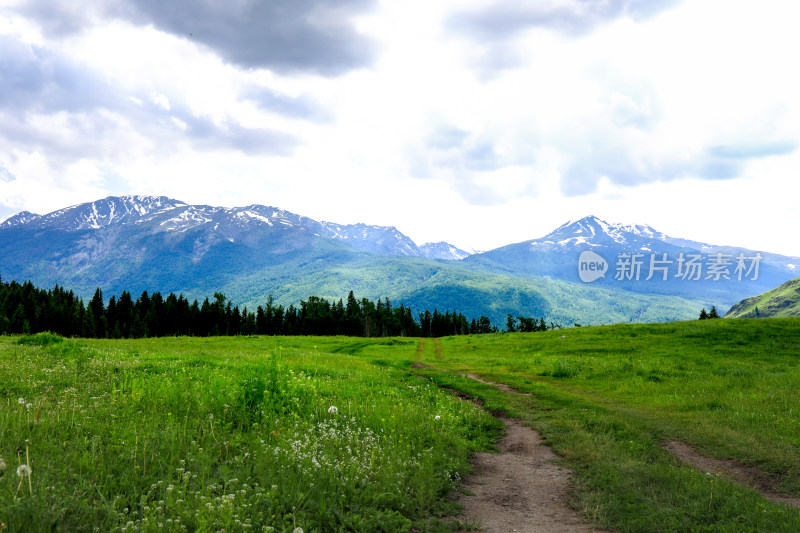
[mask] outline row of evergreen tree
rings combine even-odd
[[[712,306],[710,312],[707,312],[705,308],[702,309],[700,313],[699,318],[701,320],[711,319],[715,319],[720,318],[720,316],[717,311],[715,306]]]
[[[105,304],[102,292],[99,287],[87,305],[71,291],[57,285],[51,290],[38,289],[30,281],[20,284],[14,281],[7,283],[0,281],[0,334],[26,334],[49,331],[68,337],[109,338],[133,338],[175,336],[268,335],[340,335],[373,337],[388,336],[414,336],[431,337],[498,332],[486,316],[469,321],[459,312],[425,311],[415,318],[410,308],[403,305],[394,308],[388,298],[374,302],[365,298],[357,300],[351,290],[346,300],[330,301],[314,296],[300,302],[299,307],[275,305],[271,295],[264,306],[258,306],[255,312],[233,305],[222,293],[215,293],[212,300],[189,302],[184,296],[171,293],[165,298],[158,292],[151,294],[144,292],[135,300],[126,290],[118,298],[114,295]]]

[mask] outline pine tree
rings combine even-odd
[[[121,334],[117,322],[117,302],[115,296],[112,295],[107,306],[105,316],[106,320],[107,336],[110,338],[119,338]]]
[[[26,334],[30,333],[30,325],[25,315],[25,309],[22,303],[19,303],[14,312],[11,318],[11,332],[17,334],[21,333]]]
[[[91,306],[87,306],[87,307],[83,316],[83,324],[81,334],[82,337],[87,338],[92,338],[96,337],[95,322],[93,311]]]
[[[506,328],[506,332],[510,332],[509,333],[517,331],[515,318],[509,313],[507,315]]]
[[[126,338],[131,337],[131,328],[133,320],[134,306],[130,292],[126,291],[123,291],[117,303],[117,322],[121,337]]]
[[[107,323],[105,315],[105,310],[101,288],[97,288],[93,297],[89,304],[89,308],[91,312],[93,320],[93,326],[94,336],[98,338],[105,338],[107,335],[106,330]]]
[[[489,318],[482,315],[478,321],[478,334],[484,334],[491,333],[494,331]]]
[[[246,307],[245,307],[242,312],[241,335],[247,335],[247,336],[255,334],[256,330],[256,322],[255,315],[251,312],[248,311]]]
[[[715,319],[720,318],[715,306],[712,306],[712,307],[708,315],[708,318],[711,319]]]
[[[363,332],[361,321],[361,311],[358,302],[355,297],[353,291],[350,291],[347,297],[347,301],[345,309],[345,324],[343,334],[350,336],[360,336]]]
[[[427,309],[424,313],[420,313],[420,318],[421,336],[426,337],[433,337],[432,326],[432,315]]]
[[[261,335],[265,335],[267,331],[267,325],[266,318],[263,307],[259,305],[257,308],[255,318],[256,334]]]
[[[531,332],[535,331],[535,326],[536,324],[533,318],[518,316],[517,319],[519,321],[519,325],[516,331],[523,332]]]
[[[705,320],[709,318],[709,316],[705,308],[703,308],[700,313],[699,318],[699,320]]]
[[[149,336],[156,337],[160,337],[165,335],[165,326],[166,326],[164,302],[163,298],[160,292],[154,292],[150,298],[150,306],[145,316],[146,328]]]
[[[135,338],[145,338],[148,336],[146,322],[144,321],[137,310],[133,317],[131,326],[130,331],[130,337]]]

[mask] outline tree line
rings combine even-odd
[[[403,305],[393,306],[388,298],[372,301],[365,298],[358,300],[351,290],[346,300],[330,301],[313,295],[296,306],[275,305],[272,295],[254,311],[236,306],[221,293],[215,293],[213,299],[189,302],[184,296],[171,293],[165,297],[158,292],[150,294],[145,290],[135,301],[129,292],[123,291],[119,297],[113,296],[106,303],[99,287],[87,305],[71,291],[57,285],[51,290],[37,289],[32,283],[4,282],[0,281],[0,334],[28,334],[48,331],[68,337],[105,338],[133,338],[177,336],[294,335],[340,335],[369,337],[400,336],[435,337],[498,332],[485,315],[470,321],[460,312],[425,311],[415,317],[410,308]]]
[[[707,312],[705,308],[702,309],[699,316],[699,320],[714,319],[721,318],[717,311],[715,306],[712,306],[710,312]]]
[[[507,314],[506,328],[506,332],[521,332],[525,333],[530,332],[546,331],[549,329],[561,329],[562,326],[551,321],[549,327],[543,316],[538,320],[534,318],[519,316],[515,317],[511,314]],[[574,326],[580,327],[579,323]]]

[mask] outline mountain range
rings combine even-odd
[[[58,283],[87,297],[99,286],[107,296],[127,290],[136,295],[142,291],[174,292],[201,299],[220,291],[237,304],[251,306],[262,304],[270,294],[282,305],[296,304],[312,295],[333,299],[344,298],[351,289],[359,297],[389,297],[394,304],[408,304],[415,310],[456,309],[473,318],[484,314],[501,327],[507,314],[540,317],[566,324],[695,319],[700,308],[715,305],[722,312],[741,299],[761,293],[798,275],[800,259],[733,247],[718,246],[669,237],[648,226],[611,224],[592,216],[565,224],[543,237],[473,255],[445,242],[419,245],[394,227],[321,222],[277,208],[260,205],[231,208],[187,204],[167,197],[125,196],[107,198],[40,215],[24,211],[0,223],[0,276],[5,280],[30,280],[43,288]],[[601,276],[588,282],[581,276],[580,264],[587,253],[605,268]],[[694,266],[705,267],[698,279],[680,277],[683,262],[695,257]],[[737,257],[750,271],[737,271]],[[642,269],[636,277],[626,260]],[[645,280],[654,264],[657,275]]]
[[[566,223],[544,237],[505,246],[467,258],[466,262],[490,272],[502,272],[517,276],[540,276],[580,283],[578,261],[582,252],[591,252],[604,258],[608,264],[607,275],[592,281],[593,285],[646,294],[657,294],[706,299],[721,309],[726,309],[742,299],[768,290],[800,274],[800,257],[791,257],[732,246],[721,246],[668,236],[647,225],[610,224],[594,216]],[[638,273],[630,265],[639,262]],[[737,272],[740,260],[745,270]],[[656,267],[651,278],[650,271],[652,266]]]
[[[327,237],[345,242],[356,250],[389,255],[424,257],[431,259],[462,259],[470,254],[444,242],[428,243],[418,246],[408,237],[393,227],[358,224],[344,225],[327,222],[320,222],[277,208],[259,205],[236,208],[227,208],[207,206],[193,206],[166,197],[140,196],[108,197],[94,202],[65,208],[43,216],[26,211],[16,214],[0,224],[0,230],[23,226],[27,228],[52,229],[74,232],[85,230],[97,230],[130,224],[156,223],[166,232],[184,232],[213,223],[213,227],[209,233],[210,239],[229,239],[232,243],[234,238],[243,236],[241,230],[249,230],[258,225],[272,226],[276,225],[310,232],[317,237]],[[201,256],[206,247],[202,246],[197,250]]]

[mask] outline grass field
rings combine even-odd
[[[573,504],[597,524],[622,531],[800,531],[800,510],[770,502],[752,490],[681,464],[660,445],[672,439],[689,444],[708,457],[731,459],[761,469],[783,493],[800,496],[800,319],[771,319],[767,320],[719,320],[647,325],[624,325],[574,329],[526,335],[500,335],[483,338],[442,339],[438,346],[428,342],[419,362],[459,372],[425,371],[435,381],[485,399],[487,409],[503,411],[529,421],[575,472],[576,491]],[[488,380],[505,383],[532,396],[511,395],[460,376],[470,371]]]
[[[128,341],[68,340],[46,335],[0,339],[0,455],[7,465],[0,482],[0,531],[296,531],[381,531],[444,530],[458,526],[436,518],[453,510],[446,497],[468,471],[467,457],[498,438],[499,423],[487,413],[500,411],[528,421],[574,472],[572,504],[596,525],[620,531],[799,531],[800,510],[771,502],[752,489],[682,464],[661,446],[666,441],[682,441],[706,456],[729,459],[758,468],[783,493],[800,497],[800,319],[698,321],[666,324],[604,326],[525,334],[503,334],[430,340],[337,338],[175,338]],[[533,395],[511,394],[462,376],[469,372]],[[435,386],[455,388],[483,400],[484,410]],[[20,463],[32,467],[30,476],[18,477]]]
[[[0,406],[0,454],[8,465],[0,482],[0,519],[10,531],[300,531],[398,531],[429,527],[426,518],[449,510],[442,497],[455,487],[466,472],[468,454],[495,439],[499,423],[479,408],[391,367],[347,354],[364,343],[350,339],[251,338],[169,339],[133,341],[75,341],[40,335],[23,339],[0,339]],[[387,348],[405,348],[413,353],[415,340],[383,340]],[[20,463],[32,467],[31,476],[21,478],[15,473]]]

